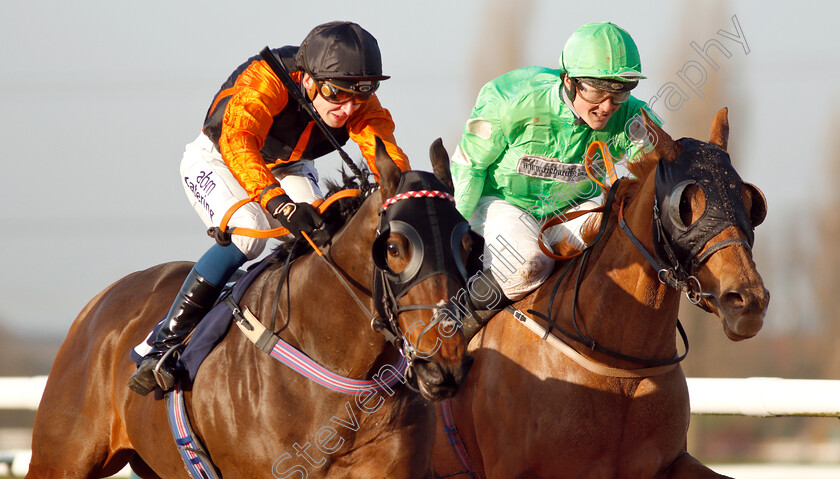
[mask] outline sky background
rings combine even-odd
[[[510,69],[497,55],[506,32],[516,31],[517,66],[542,65],[554,68],[566,39],[582,23],[610,20],[628,30],[640,48],[645,79],[633,94],[646,101],[670,83],[682,87],[691,102],[730,107],[730,150],[743,178],[763,188],[769,202],[769,216],[757,233],[756,257],[769,262],[790,254],[792,241],[807,244],[815,225],[812,208],[833,185],[825,175],[824,161],[836,142],[839,64],[840,32],[836,27],[839,4],[831,2],[731,1],[577,2],[538,0],[505,3],[479,0],[264,2],[221,2],[13,1],[0,1],[0,246],[0,326],[24,335],[63,336],[86,302],[111,283],[136,270],[172,260],[195,260],[212,244],[181,187],[178,170],[183,147],[197,136],[212,97],[233,69],[265,46],[297,45],[314,25],[338,19],[358,22],[380,41],[384,72],[392,76],[378,92],[397,124],[396,137],[416,169],[429,169],[428,147],[439,136],[449,151],[454,150],[481,83]],[[809,310],[807,278],[781,275],[764,278],[774,297],[766,324],[771,333],[812,325],[813,311]],[[684,109],[668,110],[662,100],[653,106],[673,137],[692,136],[706,139],[711,118],[674,132]],[[685,69],[692,61],[704,67],[708,82],[725,79],[724,90],[699,98],[677,74],[682,70],[697,78],[698,70]],[[714,38],[731,54],[709,53],[720,67],[715,71],[690,47],[691,40],[702,46]],[[336,155],[317,161],[322,177],[335,177],[341,162]],[[743,34],[742,44],[718,32],[736,33],[735,16]],[[345,148],[353,159],[361,156],[352,142]]]

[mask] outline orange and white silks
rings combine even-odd
[[[248,194],[249,198],[264,207],[270,199],[284,193],[271,171],[272,166],[294,162],[300,159],[314,134],[311,126],[302,124],[296,127],[304,131],[297,140],[290,158],[266,159],[261,152],[268,136],[272,134],[272,126],[276,118],[288,108],[297,108],[282,83],[263,61],[259,60],[251,63],[237,78],[233,87],[222,91],[220,95],[228,95],[218,145],[223,158],[229,169]],[[378,180],[378,172],[374,164],[375,137],[381,137],[388,152],[402,171],[410,169],[407,156],[396,144],[394,133],[395,126],[390,114],[380,103],[375,95],[350,116],[345,126],[350,140],[357,143],[372,173]],[[292,79],[299,83],[303,72],[291,72]],[[279,138],[273,137],[272,141],[283,141]],[[220,105],[217,97],[214,105]],[[265,190],[272,185],[278,186]]]

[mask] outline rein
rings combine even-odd
[[[212,227],[208,229],[207,234],[212,237],[220,244],[224,246],[230,244],[231,240],[231,235],[235,234],[243,236],[262,239],[282,237],[291,233],[288,229],[281,227],[265,230],[261,230],[239,227],[233,227],[228,230],[228,223],[233,214],[240,208],[253,200],[247,198],[237,202],[226,211],[218,227]],[[363,191],[356,189],[346,189],[338,192],[332,195],[327,199],[321,202],[312,203],[317,209],[319,214],[323,214],[332,204],[341,199],[354,197],[360,195]]]
[[[626,369],[610,367],[587,358],[557,336],[547,334],[547,330],[527,315],[512,306],[508,306],[506,310],[512,314],[514,318],[554,347],[559,350],[583,368],[601,376],[624,378],[642,378],[660,375],[668,372],[675,368],[677,363],[667,364],[637,369]]]
[[[561,333],[568,338],[586,346],[591,350],[599,352],[620,360],[624,360],[651,367],[667,366],[679,363],[686,357],[689,348],[687,335],[678,319],[677,327],[685,347],[685,353],[666,360],[643,358],[625,354],[603,346],[587,336],[580,329],[576,315],[579,293],[584,269],[590,258],[592,248],[599,242],[606,232],[608,221],[621,178],[613,182],[603,207],[594,209],[603,211],[601,225],[594,241],[578,254],[572,257],[556,280],[549,298],[548,308],[545,314],[529,308],[528,312],[538,317],[547,323],[548,327],[544,329],[543,340],[548,340],[552,328],[556,328]],[[577,275],[575,282],[572,310],[572,322],[575,332],[569,331],[552,319],[552,308],[560,286],[574,263],[580,257]],[[618,215],[622,216],[620,207]],[[516,318],[522,322],[526,322],[522,319]],[[643,254],[647,253],[642,248]]]
[[[583,334],[578,326],[576,314],[579,289],[585,265],[588,261],[591,249],[603,236],[614,199],[614,195],[620,180],[614,177],[614,166],[610,153],[601,142],[593,142],[587,149],[584,165],[589,177],[603,188],[605,187],[590,170],[594,152],[600,149],[612,183],[604,207],[571,213],[564,218],[554,217],[542,227],[541,232],[568,219],[574,218],[595,211],[603,211],[601,227],[594,241],[581,251],[569,256],[556,255],[542,241],[542,234],[539,244],[544,253],[559,261],[570,260],[558,279],[551,294],[547,314],[532,310],[527,310],[546,321],[548,326],[543,335],[544,340],[548,338],[552,327],[556,328],[567,337],[590,348],[615,358],[655,367],[676,364],[683,360],[688,353],[688,339],[681,322],[677,318],[677,328],[685,347],[684,353],[668,360],[659,360],[634,357],[602,346]],[[653,216],[655,235],[658,240],[659,251],[663,252],[671,266],[666,266],[648,251],[632,231],[624,218],[624,200],[621,201],[618,210],[618,224],[634,246],[657,273],[657,279],[663,284],[678,291],[683,292],[691,303],[709,312],[711,308],[702,300],[713,295],[703,292],[698,278],[692,274],[705,261],[714,253],[730,246],[742,245],[751,250],[751,243],[741,238],[732,238],[720,241],[695,254],[683,263],[679,261],[663,224],[658,200],[660,184],[656,182],[655,186]],[[572,307],[572,323],[576,333],[567,331],[551,319],[551,309],[560,284],[570,269],[572,264],[577,257],[581,257],[575,286]]]
[[[660,282],[678,291],[685,293],[687,300],[710,313],[709,308],[701,301],[703,297],[711,296],[711,294],[703,292],[697,276],[689,275],[676,259],[672,249],[666,242],[663,248],[667,253],[673,265],[669,268],[664,266],[651,254],[645,248],[626,223],[623,213],[624,209],[624,202],[622,201],[619,208],[619,225],[633,244],[657,273],[657,277]],[[713,253],[737,241],[744,241],[739,239],[727,239],[710,248],[700,257],[693,259],[691,265],[700,264]],[[658,209],[655,205],[654,210],[655,226],[660,229],[662,228],[658,213]]]
[[[301,232],[305,239],[353,299],[369,321],[373,330],[380,333],[401,355],[399,362],[391,368],[393,372],[388,380],[358,380],[337,375],[319,365],[307,356],[284,341],[274,332],[274,326],[283,283],[287,281],[291,255],[287,259],[277,290],[272,310],[271,328],[267,329],[247,307],[243,311],[230,295],[224,300],[233,312],[236,324],[249,340],[260,349],[316,383],[338,392],[354,394],[367,390],[384,390],[403,378],[412,375],[413,362],[420,351],[401,333],[397,318],[403,311],[426,309],[439,310],[441,305],[399,305],[384,271],[374,265],[375,280],[383,283],[385,296],[373,295],[377,310],[385,312],[385,320],[370,311],[348,283],[336,266],[329,254],[329,250],[323,252],[305,232]],[[246,199],[236,203],[225,213],[219,227],[210,228],[207,233],[221,244],[229,244],[233,234],[257,238],[273,238],[288,235],[290,230],[281,227],[268,230],[258,230],[236,227],[228,229],[228,223],[234,212],[250,201]],[[391,206],[401,200],[412,198],[440,198],[454,203],[454,198],[448,193],[435,190],[417,190],[398,194],[384,201],[379,213],[380,217]],[[328,207],[339,199],[358,196],[362,190],[352,189],[338,192],[316,206],[320,214],[325,212]],[[417,340],[440,323],[446,315],[436,315],[420,333]]]

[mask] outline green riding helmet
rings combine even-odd
[[[625,90],[636,86],[638,80],[646,78],[642,75],[639,51],[632,37],[623,29],[609,22],[585,24],[576,30],[567,41],[560,56],[560,67],[571,78],[585,78],[602,80],[604,83],[621,82]]]

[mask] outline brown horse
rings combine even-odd
[[[407,376],[414,377],[422,397],[397,384],[391,389],[346,395],[315,384],[259,350],[234,327],[206,359],[184,399],[193,427],[223,477],[260,478],[293,477],[376,477],[429,478],[435,416],[430,401],[453,396],[471,364],[463,334],[450,324],[433,323],[433,316],[464,283],[463,266],[435,266],[434,257],[466,258],[473,240],[448,195],[411,197],[421,182],[424,190],[439,191],[451,186],[446,152],[438,141],[431,148],[435,175],[413,171],[402,174],[379,143],[376,154],[381,187],[363,202],[354,216],[334,236],[323,258],[311,253],[294,261],[278,296],[284,264],[268,267],[247,290],[239,304],[267,323],[276,300],[280,305],[276,318],[283,339],[335,374],[366,380],[400,359],[400,353],[371,327],[371,317],[360,309],[373,310],[374,244],[380,244],[381,261],[391,279],[420,264],[419,274],[399,284],[403,292],[390,297],[397,303],[384,306],[393,316],[401,349],[411,363]],[[192,264],[179,262],[160,265],[122,278],[90,301],[75,321],[55,360],[35,421],[29,478],[90,478],[111,476],[128,462],[142,478],[189,477],[173,440],[160,395],[139,396],[125,386],[135,367],[128,355],[165,313]],[[424,214],[380,224],[399,205]],[[441,245],[425,241],[424,230],[447,235]],[[400,192],[409,194],[383,211],[383,202]]]
[[[438,427],[432,465],[439,477],[467,477],[465,463],[481,478],[721,478],[685,451],[690,412],[686,381],[679,363],[676,329],[681,287],[694,302],[719,316],[728,339],[738,341],[754,336],[761,328],[770,297],[751,257],[753,230],[767,213],[763,196],[756,187],[741,182],[725,151],[728,138],[727,111],[718,112],[711,127],[711,144],[688,138],[675,141],[649,120],[647,129],[657,139],[655,147],[630,169],[637,179],[623,179],[611,189],[598,231],[593,224],[588,239],[599,238],[580,257],[560,263],[553,274],[539,289],[493,318],[469,344],[476,361],[467,380],[451,403],[451,414],[467,455],[459,462],[442,427]],[[543,340],[546,328],[552,332]]]

